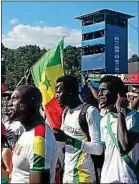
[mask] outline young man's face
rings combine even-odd
[[[100,108],[104,108],[114,103],[114,101],[116,97],[112,93],[110,89],[110,83],[104,82],[100,84],[99,87],[98,95],[99,99],[99,104]]]
[[[21,111],[22,113],[24,109],[23,108],[23,104],[21,103],[22,99],[22,93],[20,91],[16,90],[15,90],[11,96],[11,98],[8,103],[8,107],[7,111],[8,110],[7,114],[10,120],[14,120],[12,119],[16,118],[21,115]]]
[[[63,107],[68,104],[67,103],[68,96],[66,92],[64,87],[64,83],[62,82],[58,82],[57,84],[56,82],[56,86],[55,90],[56,94],[56,98],[60,106]]]

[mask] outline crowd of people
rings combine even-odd
[[[139,114],[138,110],[139,106],[139,92],[134,102],[130,105],[127,96],[127,92],[124,84],[120,78],[115,76],[109,75],[105,76],[100,80],[98,89],[94,88],[87,78],[85,84],[91,95],[87,99],[87,95],[79,92],[78,82],[76,77],[70,75],[66,75],[57,79],[55,91],[57,100],[63,111],[62,120],[60,129],[56,128],[52,129],[42,109],[42,96],[40,90],[36,87],[32,85],[23,85],[19,86],[10,94],[4,96],[7,101],[5,104],[4,113],[2,117],[2,147],[1,151],[2,155],[2,160],[1,164],[2,170],[2,183],[70,183],[92,183],[96,184],[103,183],[139,183]]]

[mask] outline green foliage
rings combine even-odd
[[[45,49],[41,50],[38,46],[27,45],[27,46],[16,48],[18,49],[13,50],[7,49],[6,53],[2,54],[4,55],[3,60],[2,62],[4,63],[3,72],[2,72],[4,75],[3,79],[5,79],[5,84],[9,87],[7,88],[11,89],[11,90],[15,88],[15,87],[21,79],[25,74],[26,72],[46,51]],[[24,80],[23,82],[25,82]]]
[[[13,50],[6,48],[2,43],[2,82],[6,84],[9,90],[13,90],[25,74],[27,70],[31,68],[36,61],[46,52],[46,49],[45,48],[41,50],[38,46],[29,45],[21,47],[18,48]],[[82,49],[71,46],[69,46],[64,49],[64,73],[67,74],[72,74],[76,76],[80,82],[80,74],[81,68],[80,64],[81,56],[81,50]],[[24,79],[21,83],[21,84],[25,83],[25,81]],[[32,77],[31,79],[31,83],[33,83]]]
[[[67,74],[75,75],[78,79],[79,83],[80,82],[81,72],[81,48],[79,48],[72,46],[67,46],[64,50],[64,73]]]
[[[5,45],[1,44],[1,82],[4,83],[5,79],[5,75],[6,67],[5,60],[8,50],[9,49],[3,46]]]
[[[138,62],[139,62],[139,56],[138,56],[136,54],[132,55],[132,56],[128,61],[129,63]]]
[[[13,90],[25,74],[27,70],[31,68],[34,63],[46,52],[46,49],[41,49],[37,46],[29,45],[17,48],[18,49],[10,49],[6,48],[2,43],[2,48],[1,73],[1,77],[2,83],[5,83],[9,89],[9,90]],[[64,73],[66,74],[70,74],[74,75],[78,78],[79,84],[81,80],[81,78],[80,80],[81,74],[81,48],[80,48],[73,46],[67,46],[64,50]],[[127,61],[130,62],[139,62],[139,57],[135,54]],[[31,79],[30,83],[33,83],[32,77]],[[24,79],[21,84],[25,83]]]

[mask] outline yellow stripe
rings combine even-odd
[[[42,96],[42,104],[45,105],[51,101],[53,99],[54,95],[54,94],[51,88],[50,87],[47,89],[46,85],[42,83],[40,83],[38,87],[40,89]]]
[[[34,150],[34,154],[36,154],[44,158],[45,158],[45,139],[44,138],[40,136],[36,136],[34,139],[33,150]]]
[[[41,77],[41,81],[38,86],[38,87],[40,90],[42,94],[43,100],[43,105],[46,105],[48,103],[54,98],[55,94],[55,89],[56,81],[58,77],[63,76],[63,69],[61,64],[58,65],[46,68],[46,70],[42,73]],[[47,78],[50,82],[51,87],[48,88],[48,90],[45,84],[46,76]]]
[[[46,69],[42,74],[41,78],[41,82],[44,82],[46,78],[47,75],[47,77],[50,82],[51,88],[52,86],[52,91],[54,92],[55,91],[55,87],[57,78],[60,78],[58,77],[63,76],[63,69],[61,64],[54,66],[46,68]]]
[[[80,156],[79,161],[77,165],[79,180],[81,182],[91,182],[91,174],[83,169],[82,168],[83,162],[86,156],[86,153],[82,152],[82,154]],[[87,140],[87,136],[85,136],[83,140],[84,141],[86,142]]]

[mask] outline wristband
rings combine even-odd
[[[124,114],[125,117],[126,113],[126,110],[124,108],[120,107],[121,108],[117,109],[117,112],[120,113]]]
[[[67,145],[72,145],[74,148],[81,149],[82,143],[82,141],[75,139],[71,137],[69,137],[66,142]]]

